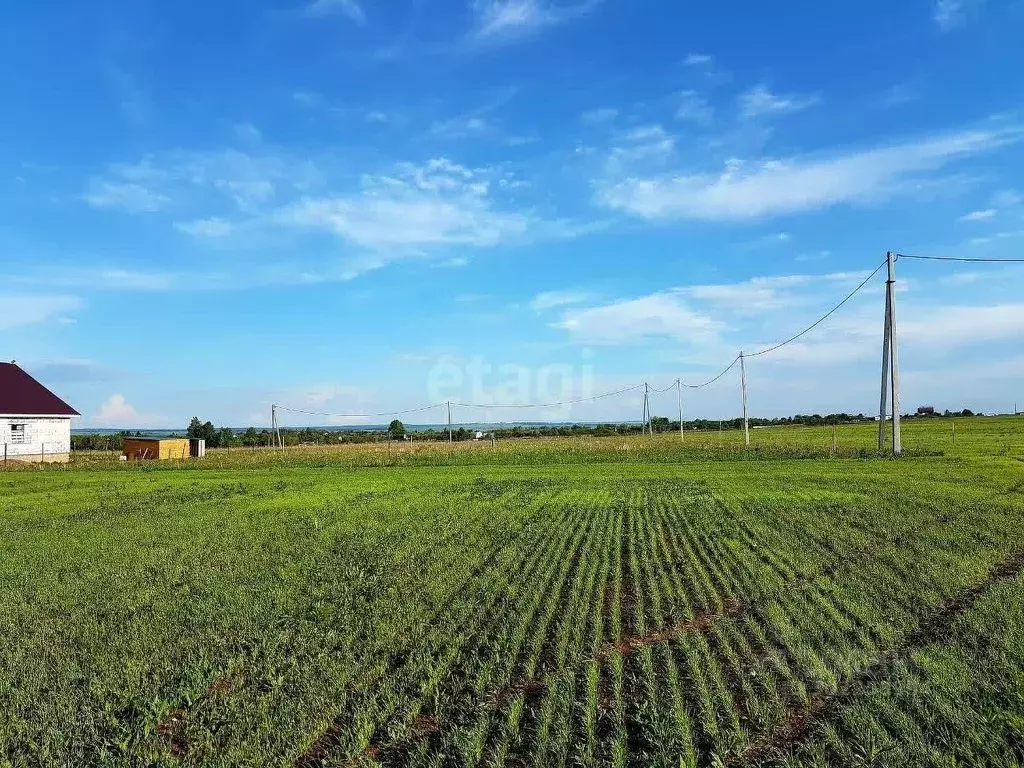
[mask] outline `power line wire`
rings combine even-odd
[[[972,257],[932,256],[928,256],[901,254],[897,254],[897,258],[906,259],[937,261],[979,263],[1024,263],[1024,258],[994,258]]]
[[[622,394],[639,389],[645,385],[641,383],[636,385],[611,392],[593,396],[564,401],[542,404],[471,404],[452,401],[453,406],[473,408],[542,408],[555,407],[593,401]]]
[[[277,404],[275,409],[280,410],[309,415],[343,418],[358,418],[392,416],[397,416],[429,411],[444,406],[444,403],[440,403],[421,407],[397,411],[389,411],[374,413],[335,413],[315,411],[294,408]]]
[[[854,297],[860,290],[864,288],[887,263],[887,260],[880,263],[856,288],[834,307],[810,325],[798,333],[786,340],[770,347],[753,353],[745,353],[743,357],[754,357],[764,355],[777,350],[797,340],[818,326],[842,307]]]
[[[699,389],[710,385],[716,382],[723,377],[735,366],[739,359],[739,355],[729,363],[730,364],[714,377],[700,384],[693,385],[680,382],[682,386],[689,389]]]
[[[681,383],[678,378],[666,387],[662,389],[654,389],[650,390],[650,394],[660,394],[668,391],[675,388],[679,384]]]

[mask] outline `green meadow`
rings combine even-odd
[[[216,451],[200,462],[126,464],[104,456],[78,456],[70,466],[0,471],[0,766],[667,766],[842,765],[1016,766],[1024,756],[1024,417],[956,419],[939,419],[906,421],[901,459],[877,454],[877,425],[753,430],[750,449],[737,432],[448,444],[412,444]]]

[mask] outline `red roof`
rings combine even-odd
[[[79,416],[80,414],[14,363],[0,363],[0,414],[21,415],[69,416]]]

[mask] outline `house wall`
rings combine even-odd
[[[69,417],[22,417],[0,416],[0,460],[6,455],[7,460],[59,462],[69,461],[71,420]],[[25,424],[24,443],[12,443],[11,424]]]

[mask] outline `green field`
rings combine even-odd
[[[108,458],[77,458],[73,466],[0,472],[0,765],[437,766],[1020,765],[1024,758],[1024,418],[958,419],[956,445],[947,419],[906,424],[907,456],[897,460],[873,456],[876,427],[840,427],[833,457],[831,429],[757,430],[747,451],[736,433],[619,438],[511,442],[497,445],[370,446],[214,453],[200,463],[124,465]]]

